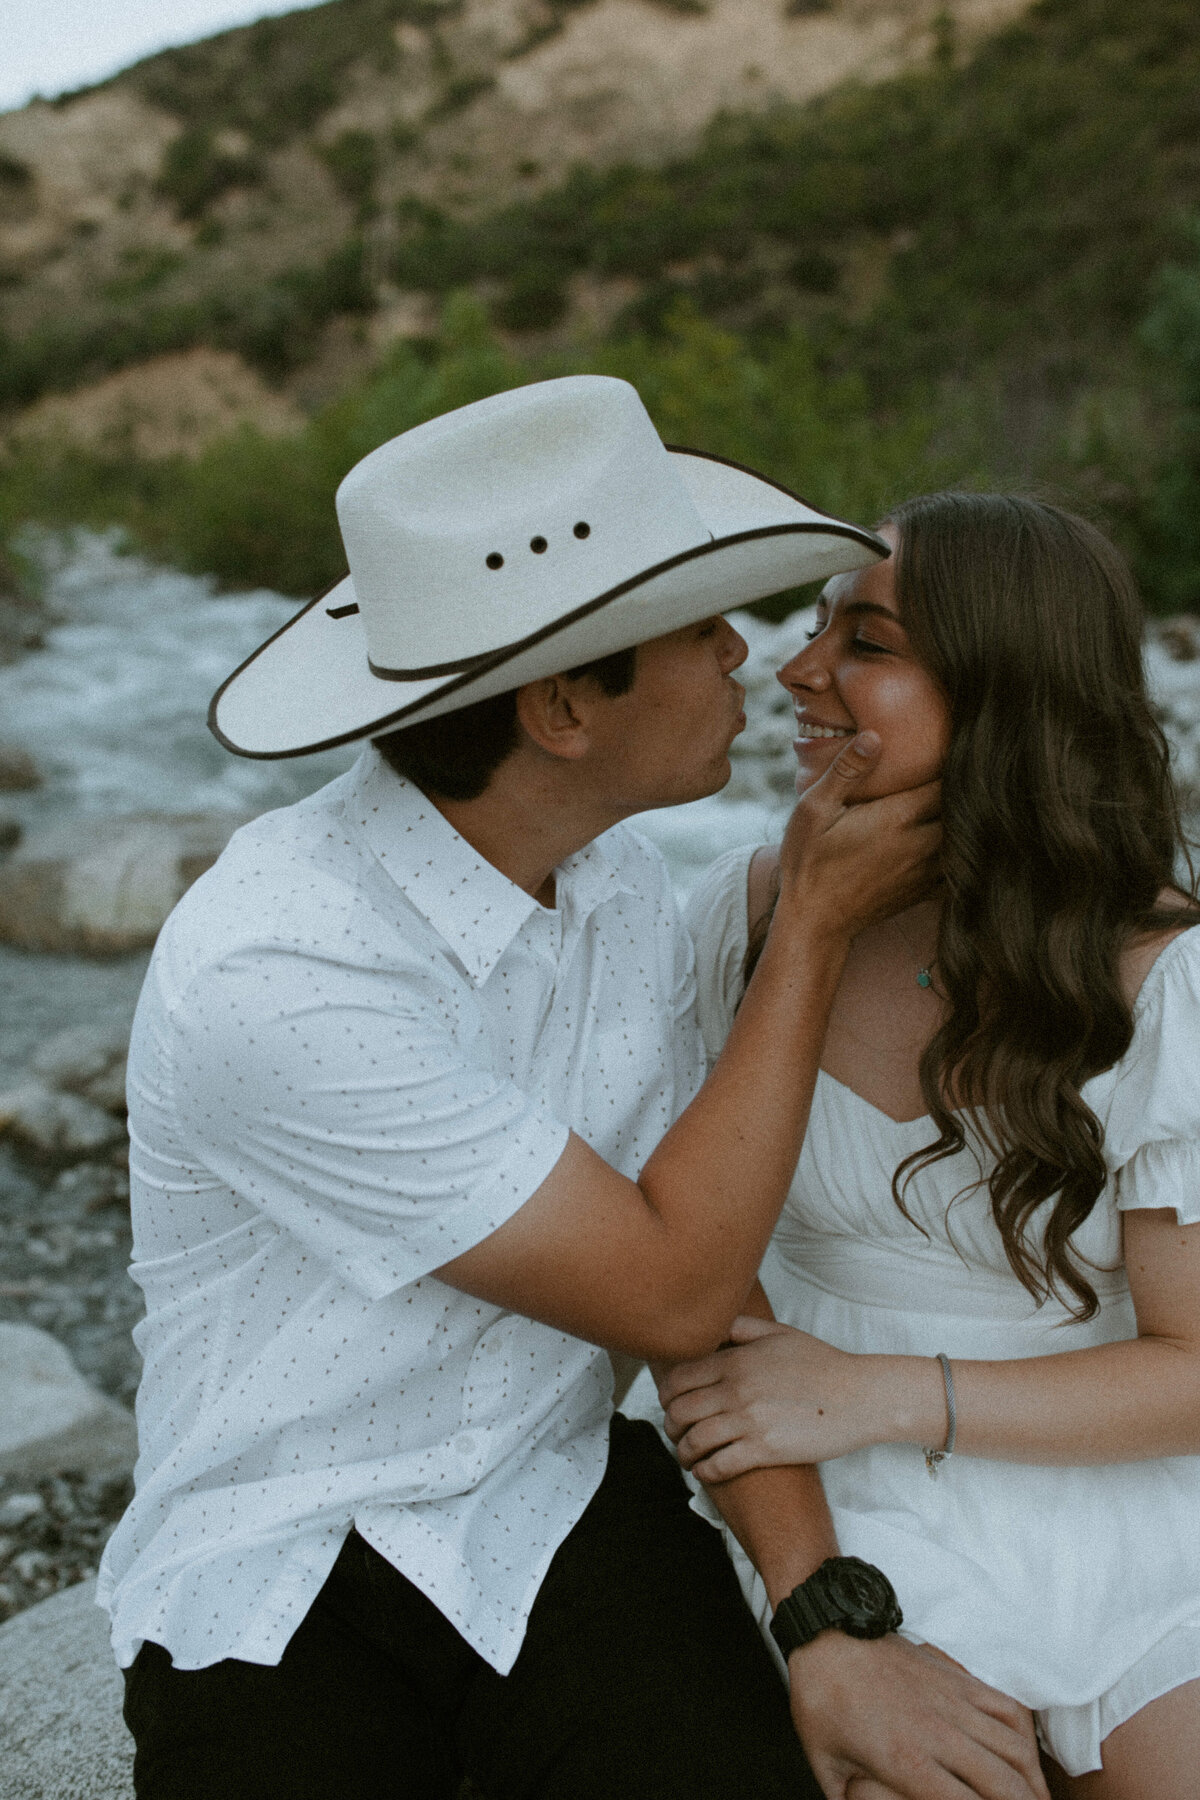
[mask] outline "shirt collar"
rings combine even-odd
[[[422,916],[433,926],[474,983],[482,986],[526,921],[543,911],[538,902],[473,849],[415,785],[394,773],[375,749],[369,748],[352,770],[348,803],[376,859]],[[564,860],[557,873],[557,902],[566,930],[576,931],[595,908],[625,886],[598,843],[593,842]]]

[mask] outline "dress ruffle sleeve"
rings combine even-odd
[[[742,970],[747,944],[747,882],[749,866],[757,846],[750,845],[731,850],[715,861],[703,875],[685,908],[684,919],[695,945],[697,990],[696,1009],[710,1067],[714,1063],[728,1035],[742,992]]]
[[[1121,1210],[1174,1207],[1181,1225],[1200,1223],[1200,928],[1187,929],[1165,947],[1146,978],[1135,1008],[1135,1038],[1122,1063],[1106,1128],[1106,1152],[1116,1172],[1117,1203]]]

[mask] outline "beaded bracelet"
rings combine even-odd
[[[947,1419],[947,1431],[945,1441],[941,1448],[925,1448],[924,1453],[926,1466],[931,1478],[936,1478],[939,1465],[953,1454],[956,1438],[957,1422],[954,1384],[950,1361],[945,1353],[939,1352],[936,1359],[940,1365],[944,1382]]]

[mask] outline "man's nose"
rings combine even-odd
[[[727,619],[722,618],[721,622],[724,627],[725,640],[722,645],[722,665],[727,673],[741,666],[748,656],[748,643]]]

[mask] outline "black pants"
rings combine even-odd
[[[451,1800],[465,1773],[494,1800],[821,1800],[793,1730],[783,1687],[744,1602],[718,1534],[689,1510],[680,1473],[650,1425],[614,1418],[607,1472],[595,1497],[554,1558],[534,1605],[522,1650],[509,1676],[499,1677],[422,1594],[352,1531],[324,1587],[275,1668],[228,1660],[198,1671],[176,1671],[164,1649],[146,1642],[126,1677],[125,1717],[137,1743],[134,1786],[140,1800]]]

